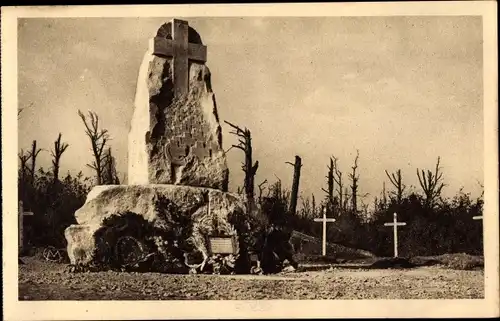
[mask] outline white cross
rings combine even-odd
[[[32,212],[25,212],[23,208],[23,203],[21,200],[19,203],[19,213],[18,218],[19,222],[18,231],[18,239],[19,243],[18,246],[20,251],[22,251],[24,247],[24,230],[23,226],[24,222],[24,216],[32,216],[35,214]]]
[[[481,215],[479,216],[474,216],[473,219],[476,220],[482,220],[483,218],[483,216]]]
[[[385,226],[393,226],[394,238],[394,257],[398,257],[398,242],[397,227],[400,226],[404,226],[407,224],[404,222],[398,222],[397,219],[397,213],[394,213],[393,218],[393,222],[391,223],[384,223]]]
[[[324,209],[322,218],[314,218],[314,221],[317,222],[322,222],[323,224],[323,229],[322,234],[323,232],[322,245],[322,255],[325,256],[326,256],[326,226],[327,222],[332,222],[332,223],[336,221],[334,218],[327,218],[326,215],[326,209]]]

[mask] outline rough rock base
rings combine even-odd
[[[74,214],[78,224],[69,226],[64,233],[68,243],[67,251],[72,265],[124,266],[132,262],[136,264],[148,264],[150,270],[160,269],[164,272],[187,272],[186,266],[205,268],[216,261],[208,246],[208,236],[233,236],[236,241],[236,255],[225,255],[223,259],[234,265],[240,253],[240,248],[245,247],[243,239],[239,237],[239,231],[245,230],[244,200],[240,196],[214,189],[172,185],[109,185],[95,187],[89,194],[83,207]]]

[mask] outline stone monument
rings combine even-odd
[[[222,144],[222,137],[215,99],[211,86],[209,68],[204,64],[207,60],[207,49],[198,33],[184,21],[175,19],[161,26],[151,41],[140,68],[137,84],[135,106],[129,136],[128,185],[110,185],[94,187],[87,197],[86,203],[74,214],[78,223],[67,228],[65,234],[68,244],[68,255],[72,264],[86,265],[107,263],[125,264],[134,253],[143,252],[147,254],[161,255],[160,259],[174,264],[189,265],[187,257],[192,254],[199,254],[199,264],[195,266],[203,269],[215,254],[238,257],[243,240],[238,237],[242,226],[246,224],[245,202],[240,195],[228,193],[228,170]],[[183,263],[181,257],[187,258]]]
[[[203,45],[197,32],[184,21],[174,19],[171,23],[163,25],[152,40],[141,66],[138,79],[134,113],[129,136],[129,165],[128,174],[129,184],[172,184],[214,188],[227,191],[228,183],[228,172],[225,155],[222,149],[222,135],[217,112],[215,97],[212,91],[209,70],[205,63],[207,59],[207,48]]]

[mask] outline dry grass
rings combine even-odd
[[[484,258],[479,256],[473,256],[468,254],[462,253],[457,253],[455,254],[446,254],[438,256],[428,257],[424,257],[424,259],[436,261],[438,265],[442,265],[450,269],[461,270],[472,270],[477,269],[484,268]]]

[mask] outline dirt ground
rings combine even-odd
[[[240,275],[173,275],[154,273],[135,273],[115,272],[65,273],[65,265],[46,262],[39,259],[24,257],[23,261],[27,264],[19,265],[19,300],[26,300],[246,300],[269,299],[471,299],[484,297],[484,272],[480,270],[470,271],[452,270],[434,266],[400,270],[371,270],[360,268],[335,267],[317,271],[308,271],[266,276]]]

